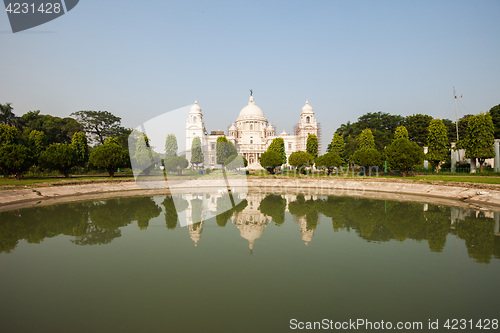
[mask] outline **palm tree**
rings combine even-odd
[[[16,121],[16,117],[14,113],[12,111],[13,109],[10,102],[5,104],[0,104],[0,123],[10,125],[15,125]]]

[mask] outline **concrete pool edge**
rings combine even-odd
[[[407,201],[414,201],[488,209],[500,209],[500,187],[492,186],[487,184],[469,183],[438,184],[382,178],[368,178],[352,179],[340,177],[322,178],[253,177],[248,177],[247,181],[249,193],[289,193],[311,195],[328,195],[364,197],[384,200]],[[0,211],[4,211],[37,205],[48,205],[66,202],[115,198],[127,196],[141,196],[166,195],[170,193],[168,189],[148,189],[140,187],[134,182],[127,181],[121,182],[112,182],[27,188],[0,191]],[[201,192],[214,188],[214,181],[210,179],[195,180],[196,188]],[[177,189],[182,188],[179,184]]]

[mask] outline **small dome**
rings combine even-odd
[[[193,106],[191,107],[190,112],[193,113],[201,113],[201,108],[198,104],[197,101],[195,101]]]
[[[269,130],[274,130],[275,128],[276,127],[270,124],[267,126],[268,131]]]
[[[233,124],[232,124],[229,129],[229,131],[236,131],[237,129],[235,125]]]
[[[283,132],[279,135],[282,136],[288,136],[288,135],[284,129],[283,128]]]
[[[246,106],[241,110],[237,120],[249,119],[262,120],[266,120],[262,110],[257,106],[255,104],[253,96],[250,96],[249,102],[247,106]]]
[[[302,109],[302,113],[311,113],[313,112],[313,108],[310,106],[308,101],[306,99],[306,103]]]

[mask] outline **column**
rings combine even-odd
[[[456,143],[451,143],[451,151],[450,149],[451,157],[451,172],[455,172],[456,170],[456,164],[458,161],[458,150],[457,152],[454,148],[456,147]]]
[[[495,139],[494,142],[494,150],[495,154],[494,161],[494,171],[496,172],[500,172],[500,139]]]
[[[428,169],[428,161],[426,160],[424,160],[424,169]],[[425,154],[429,153],[428,152],[428,147],[423,147],[424,153]]]

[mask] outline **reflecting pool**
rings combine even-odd
[[[447,319],[479,320],[500,318],[498,307],[500,272],[500,215],[495,212],[412,202],[402,202],[346,197],[267,194],[250,194],[231,207],[224,195],[199,194],[179,197],[162,196],[125,198],[28,208],[0,213],[0,332],[290,332],[291,322],[313,322],[325,319],[341,322],[359,319],[375,322],[422,322],[425,333],[429,321],[439,320],[439,332],[450,331],[443,326]],[[462,331],[483,331],[476,327]]]

